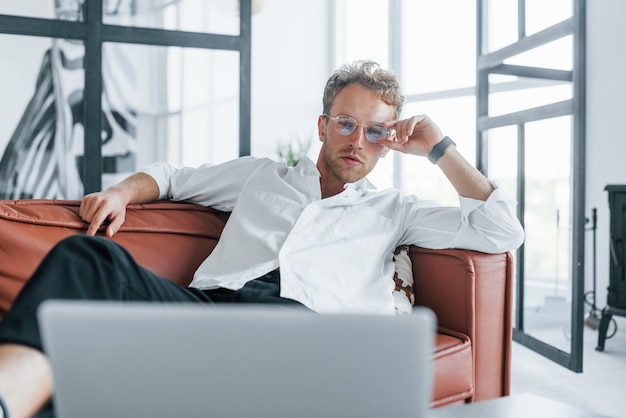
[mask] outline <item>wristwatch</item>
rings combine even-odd
[[[455,142],[446,135],[442,140],[435,145],[427,157],[431,163],[436,164],[438,160],[445,152],[448,147],[452,145],[456,146]]]

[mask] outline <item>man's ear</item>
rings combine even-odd
[[[383,147],[383,151],[382,149],[380,157],[383,158],[387,155],[390,150],[388,147]]]
[[[321,142],[325,142],[326,138],[326,120],[325,116],[321,115],[318,118],[318,135],[319,139]]]

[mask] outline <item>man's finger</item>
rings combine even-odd
[[[116,233],[118,232],[124,222],[125,218],[124,216],[120,215],[119,215],[113,219],[107,227],[106,230],[106,235],[110,238]]]
[[[91,218],[89,228],[88,226],[87,233],[89,235],[95,235],[98,230],[102,224],[103,224],[106,219],[108,215],[104,214],[104,212],[100,210]]]

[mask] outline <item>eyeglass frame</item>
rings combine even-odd
[[[391,129],[386,127],[381,123],[359,124],[355,118],[349,115],[338,115],[334,117],[324,113],[321,115],[332,120],[335,131],[339,134],[343,136],[348,136],[354,133],[359,126],[365,128],[365,138],[370,142],[376,144],[381,140],[390,138],[395,131],[395,129]],[[344,133],[340,132],[340,128],[337,124],[340,117],[348,118],[354,121],[355,127],[352,131],[348,133]],[[368,135],[367,127],[368,128],[374,126],[378,126],[386,131],[386,135],[382,138],[378,140],[372,140]]]

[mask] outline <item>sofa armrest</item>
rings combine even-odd
[[[139,205],[130,205],[127,209],[125,223],[113,239],[127,249],[139,263],[160,275],[183,285],[190,283],[195,270],[216,245],[229,214],[197,205],[162,201]],[[8,310],[17,294],[45,256],[57,242],[72,235],[85,233],[88,226],[78,215],[80,201],[68,200],[0,200],[0,320]],[[102,227],[98,234],[103,233]]]
[[[410,250],[414,279],[415,304],[429,307],[436,314],[439,326],[468,335],[472,341],[475,375],[474,401],[508,395],[510,391],[510,371],[512,336],[512,297],[513,259],[511,253],[487,254],[474,251],[453,249],[439,250],[426,249],[412,246]]]

